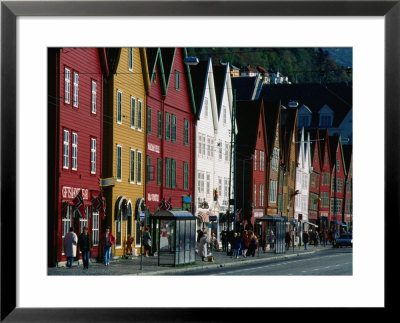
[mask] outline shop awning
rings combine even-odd
[[[347,227],[347,225],[339,221],[334,220],[332,221],[331,222],[331,223],[335,223],[341,225],[339,226],[343,226]]]

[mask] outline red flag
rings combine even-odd
[[[86,218],[85,208],[82,194],[82,190],[80,190],[76,197],[72,200],[75,210],[78,211],[80,217]]]

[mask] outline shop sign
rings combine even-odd
[[[62,198],[65,199],[72,199],[76,197],[80,190],[82,190],[82,196],[84,200],[88,200],[88,189],[81,188],[75,187],[71,187],[63,186],[61,192],[62,190]]]
[[[115,184],[115,178],[111,178],[113,177],[109,178],[103,178],[99,180],[99,186],[101,187],[114,186]]]
[[[148,143],[147,147],[149,151],[156,152],[156,153],[160,153],[160,146],[150,143]]]
[[[148,198],[146,199],[150,202],[152,201],[155,202],[159,202],[159,194],[152,194],[148,193]]]

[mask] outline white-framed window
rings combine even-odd
[[[91,173],[94,174],[96,173],[96,155],[97,149],[96,144],[97,140],[95,138],[91,138]]]
[[[63,134],[63,167],[64,169],[68,169],[69,167],[69,131],[64,129]]]
[[[221,196],[222,192],[222,177],[218,177],[218,191],[219,197]]]
[[[338,158],[336,161],[337,172],[340,172],[340,161]]]
[[[99,245],[99,212],[92,212],[92,234],[93,246],[95,246]]]
[[[142,108],[142,101],[138,99],[138,110],[137,127],[140,132],[142,129],[142,117],[143,113]]]
[[[203,103],[204,107],[204,115],[207,120],[208,116],[208,98],[204,98],[204,105]]]
[[[257,150],[255,150],[254,155],[254,170],[257,170]]]
[[[89,211],[89,207],[86,207],[86,213],[87,217],[85,218],[80,218],[79,221],[80,226],[79,228],[79,232],[82,233],[83,233],[83,228],[86,227],[88,228],[88,219]]]
[[[65,103],[70,104],[70,100],[71,84],[71,73],[70,69],[66,68],[65,69],[65,74],[64,95]]]
[[[222,141],[219,141],[218,144],[218,159],[221,160],[222,160],[223,156]]]
[[[71,169],[73,170],[77,170],[77,161],[78,155],[77,157],[78,151],[78,137],[77,133],[73,132],[72,133],[72,144]]]
[[[277,181],[270,181],[270,188],[269,201],[274,203],[276,202],[277,192]]]
[[[224,198],[228,198],[228,192],[229,186],[228,182],[229,184],[229,180],[228,178],[224,178]]]
[[[74,107],[78,107],[79,95],[79,74],[75,72],[72,74],[74,75],[73,92],[73,105]]]
[[[122,181],[122,147],[121,145],[117,145],[116,158],[116,178],[118,182]]]
[[[129,71],[133,71],[133,50],[132,48],[128,48],[128,67]]]
[[[97,106],[97,86],[95,81],[92,81],[92,87],[91,104],[91,112],[94,114],[96,114]]]
[[[137,184],[139,184],[139,186],[142,182],[142,152],[138,150],[137,153],[137,173],[136,171],[137,177]]]
[[[176,70],[175,71],[175,89],[178,90],[180,89],[180,72]]]
[[[257,199],[257,184],[254,184],[254,197],[253,199],[254,203],[254,207],[256,205]]]
[[[260,198],[259,205],[262,206],[264,205],[264,184],[260,184],[260,189],[259,187],[260,193]]]
[[[211,174],[207,172],[206,175],[206,194],[210,194],[211,186],[210,175]]]
[[[320,117],[320,127],[322,128],[331,127],[332,123],[332,117],[331,115],[321,114]]]
[[[135,182],[135,149],[130,148],[130,183],[134,184]]]
[[[276,171],[278,170],[279,160],[279,149],[275,147],[274,146],[272,160],[271,165],[272,169]]]
[[[227,111],[226,106],[223,106],[223,125],[226,125],[227,121]]]
[[[211,143],[210,141],[211,149],[211,158],[215,157],[214,156],[214,148],[215,142],[213,138],[211,138]]]
[[[210,158],[211,158],[211,152],[212,148],[211,143],[211,139],[208,135],[207,138],[207,157]]]
[[[204,194],[204,179],[205,175],[204,172],[198,171],[198,175],[197,173],[198,179],[198,193]]]
[[[72,206],[68,205],[67,207],[66,205],[66,213],[65,217],[62,218],[62,239],[63,243],[62,244],[62,254],[64,254],[64,239],[65,235],[69,232],[70,227],[72,227]]]
[[[136,101],[135,97],[131,96],[130,99],[130,103],[131,119],[130,117],[131,123],[131,128],[134,129],[135,129],[135,124],[136,118],[135,120],[136,114]]]
[[[264,151],[261,151],[260,149],[260,171],[264,171]]]
[[[117,123],[120,124],[122,123],[122,91],[118,90],[117,91]]]
[[[225,162],[229,162],[229,149],[230,151],[229,146],[229,142],[225,142]]]

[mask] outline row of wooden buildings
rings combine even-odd
[[[71,226],[78,234],[86,225],[93,236],[94,247],[91,258],[101,257],[101,234],[108,225],[116,238],[112,256],[125,256],[127,242],[131,237],[134,253],[139,253],[141,224],[150,225],[150,218],[161,208],[189,211],[198,217],[199,228],[209,228],[218,236],[224,226],[236,230],[261,223],[260,230],[266,232],[270,224],[278,218],[288,224],[295,219],[297,230],[304,230],[309,225],[327,228],[335,223],[351,222],[351,150],[349,159],[339,136],[330,138],[327,130],[311,130],[299,133],[297,126],[298,109],[287,109],[279,103],[262,100],[237,101],[231,80],[229,63],[216,63],[210,59],[193,66],[186,64],[187,50],[180,48],[49,48],[48,53],[48,229],[49,242],[48,259],[49,267],[64,263],[63,238]]]

